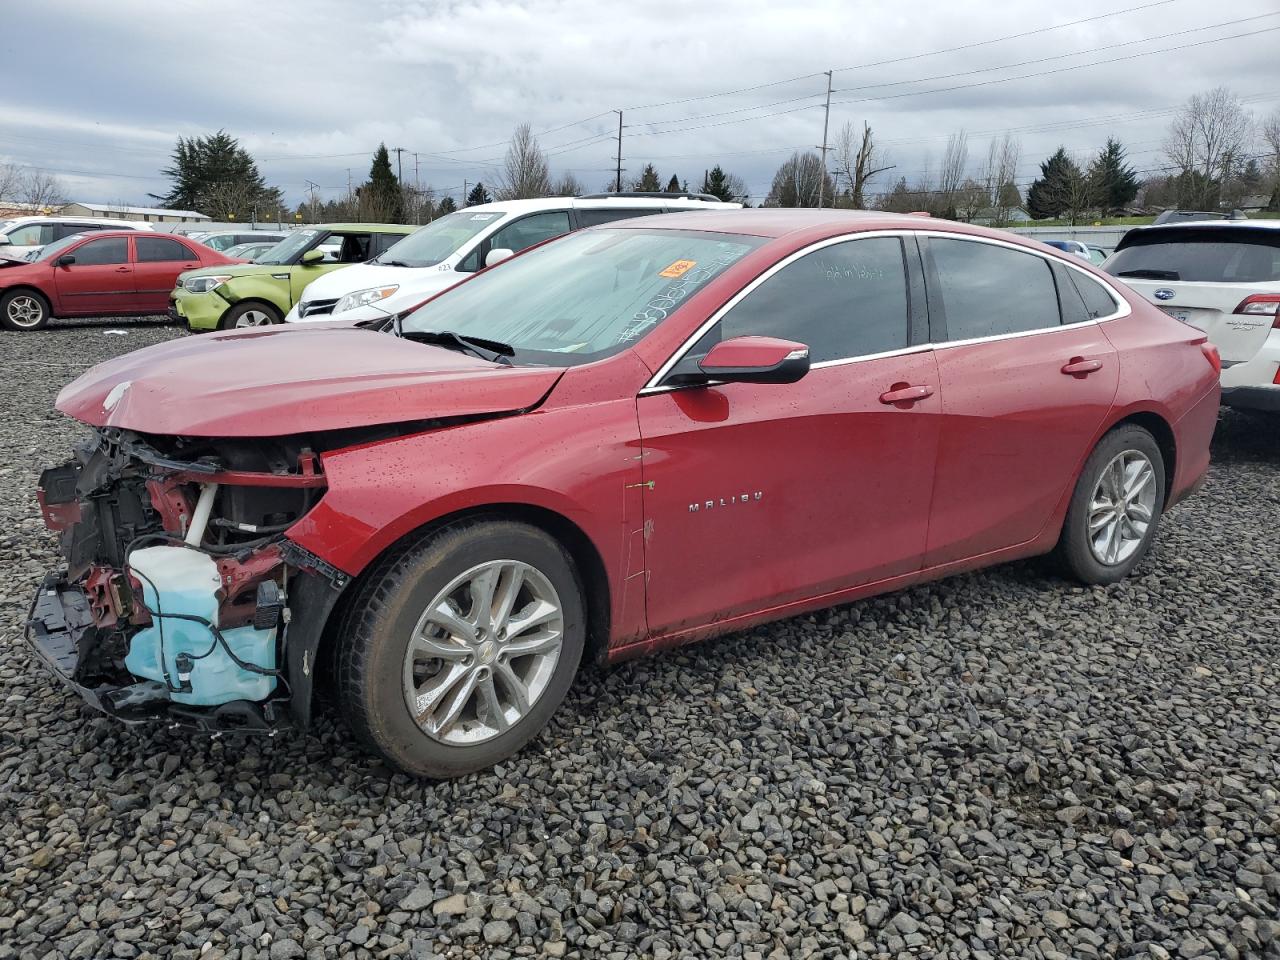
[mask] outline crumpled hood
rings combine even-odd
[[[564,372],[558,368],[504,366],[439,347],[417,343],[367,329],[326,325],[322,327],[285,327],[192,336],[149,347],[97,365],[62,390],[55,403],[58,411],[94,426],[124,428],[148,434],[231,437],[267,437],[429,419],[514,412],[537,405]]]

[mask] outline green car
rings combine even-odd
[[[203,268],[182,273],[170,297],[170,315],[176,320],[185,321],[193,331],[255,326],[280,323],[311,281],[333,270],[372,259],[417,228],[413,225],[364,223],[358,224],[324,224],[295,230],[253,263]]]

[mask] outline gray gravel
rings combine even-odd
[[[90,362],[181,334],[171,327],[112,322],[0,337],[8,416],[0,426],[0,616],[0,957],[237,958],[601,956],[606,957],[1280,957],[1280,643],[1280,431],[1267,420],[1224,414],[1206,491],[1168,516],[1157,551],[1130,582],[1104,589],[1077,589],[1032,564],[1013,565],[779,624],[610,670],[587,669],[546,735],[516,759],[484,774],[435,787],[406,780],[353,750],[331,722],[305,740],[206,740],[129,730],[91,714],[34,666],[18,639],[31,586],[55,558],[32,494],[38,467],[62,457],[77,430],[50,410],[57,388]]]

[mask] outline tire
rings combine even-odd
[[[227,330],[278,324],[283,322],[283,318],[275,306],[259,301],[246,301],[234,305],[225,312],[219,321],[219,330]]]
[[[356,738],[399,770],[414,776],[445,780],[484,769],[516,753],[544,727],[572,684],[585,645],[586,619],[580,582],[571,559],[562,546],[541,530],[516,522],[488,518],[447,526],[385,558],[366,578],[350,605],[338,639],[336,690],[339,709]],[[513,616],[502,618],[503,599],[519,571],[521,585],[508,606]],[[507,636],[498,628],[506,622],[536,624]],[[480,608],[494,610],[500,611],[486,632]],[[492,604],[475,604],[492,578]],[[430,611],[446,608],[447,629]],[[522,705],[511,678],[519,680],[527,702]],[[559,616],[538,622],[550,607],[558,607]],[[540,652],[513,656],[510,651],[546,647]],[[550,651],[557,628],[560,638],[553,657]]]
[[[1166,484],[1164,459],[1152,435],[1142,427],[1126,423],[1103,436],[1086,462],[1071,499],[1057,551],[1059,560],[1067,573],[1087,584],[1110,584],[1127,577],[1146,555],[1155,539],[1165,499]],[[1127,495],[1118,499],[1113,494],[1122,476]],[[1116,513],[1118,504],[1124,504],[1123,515]]]
[[[5,292],[0,298],[0,326],[11,331],[30,332],[45,328],[51,317],[51,308],[46,298],[37,291],[29,289],[16,289]]]

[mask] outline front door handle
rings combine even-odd
[[[1100,359],[1087,359],[1080,357],[1074,357],[1060,369],[1064,375],[1070,375],[1081,378],[1092,372],[1102,369],[1103,363]]]
[[[880,395],[880,402],[887,405],[904,403],[909,404],[930,397],[934,391],[931,386],[925,385],[894,384],[890,390]]]
[[[125,273],[130,272],[131,267],[124,266],[115,268],[115,272],[120,273]]]

